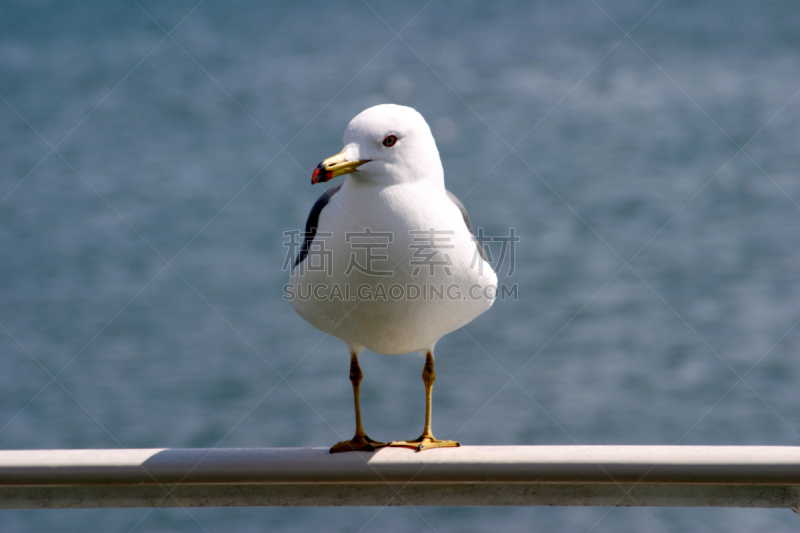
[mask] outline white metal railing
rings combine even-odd
[[[417,452],[402,448],[385,448],[373,453],[360,452],[329,454],[327,448],[49,450],[0,451],[0,508],[174,507],[259,506],[426,505],[692,506],[790,508],[797,510],[800,492],[800,447],[632,446],[466,446]]]

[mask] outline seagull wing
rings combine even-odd
[[[446,192],[449,199],[457,206],[461,213],[467,228],[472,235],[473,233],[473,239],[476,245],[478,252],[484,261],[488,261],[487,257],[483,248],[474,236],[474,233],[470,219],[466,210],[464,206],[458,198],[451,192],[448,189]]]
[[[316,234],[320,215],[325,206],[329,203],[330,199],[341,189],[343,183],[339,183],[329,189],[321,195],[312,207],[306,223],[305,233],[305,237],[294,264],[295,267],[307,257],[310,246]]]

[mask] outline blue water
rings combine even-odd
[[[438,343],[433,430],[468,445],[533,444],[800,444],[800,326],[800,150],[800,10],[795,2],[415,2],[207,2],[3,2],[0,14],[0,448],[327,446],[353,433],[353,418],[347,354],[342,343],[309,327],[282,298],[285,231],[300,228],[321,187],[310,186],[310,173],[320,160],[337,152],[345,125],[361,109],[387,101],[413,106],[429,120],[441,153],[447,182],[488,236],[519,235],[513,273],[504,263],[499,279],[520,292]],[[558,531],[764,531],[797,529],[797,516],[787,510],[547,508],[419,508],[377,508],[1,511],[2,531]],[[424,402],[420,358],[363,355],[362,404],[369,435],[382,440],[414,437],[421,429]]]

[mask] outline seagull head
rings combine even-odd
[[[352,179],[356,184],[385,186],[423,181],[444,184],[443,171],[438,151],[430,129],[423,117],[413,108],[391,104],[384,104],[369,108],[357,115],[348,125],[343,136],[344,151],[321,162],[312,174],[312,184],[324,182],[344,174],[352,174]]]

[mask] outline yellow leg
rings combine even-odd
[[[432,387],[435,380],[434,361],[432,353],[428,352],[426,356],[426,361],[422,375],[426,390],[426,406],[425,425],[422,435],[417,439],[410,441],[394,441],[388,444],[391,446],[409,447],[420,451],[433,448],[444,447],[457,447],[461,445],[458,441],[444,440],[438,440],[433,436],[431,426],[432,400]]]
[[[337,453],[351,451],[373,451],[388,444],[375,441],[368,437],[364,431],[362,424],[360,404],[360,385],[363,375],[358,362],[357,353],[351,352],[350,378],[353,388],[355,406],[356,428],[354,437],[349,441],[342,441],[331,447],[330,453]]]

